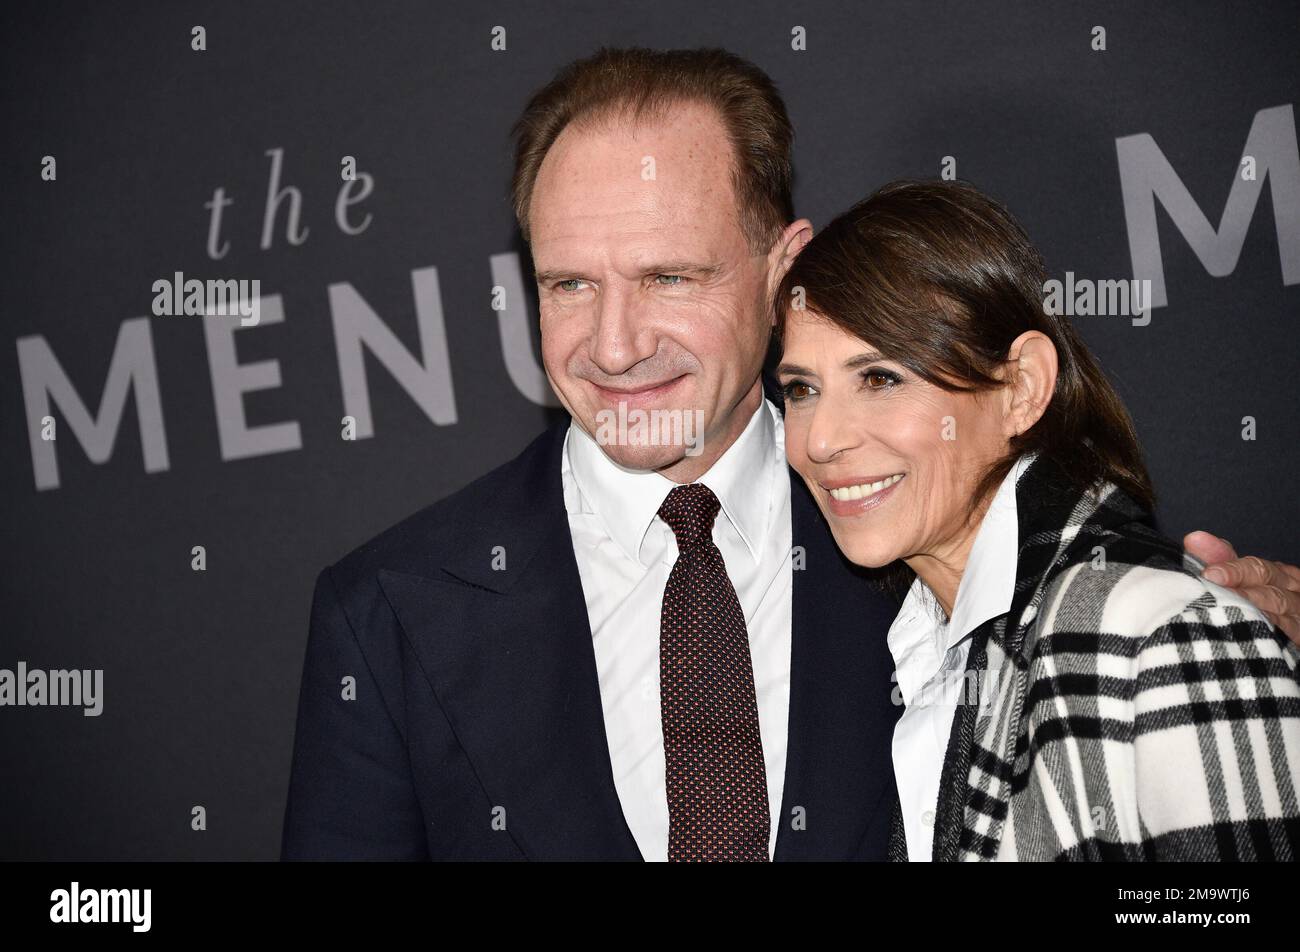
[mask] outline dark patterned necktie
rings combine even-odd
[[[680,551],[665,588],[661,617],[661,712],[665,751],[669,831],[668,857],[669,861],[768,861],[770,813],[750,651],[744,617],[721,554],[712,540],[712,528],[721,504],[713,492],[701,483],[675,487],[657,513],[673,531]]]

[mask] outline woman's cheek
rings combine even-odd
[[[924,467],[929,459],[942,448],[942,423],[929,401],[913,400],[884,407],[879,415],[882,426],[880,434],[883,443],[912,467]]]
[[[811,476],[809,470],[809,462],[806,450],[807,442],[807,426],[802,414],[798,413],[788,406],[784,418],[785,445],[787,462],[811,485]]]

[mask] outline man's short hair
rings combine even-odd
[[[668,107],[685,103],[700,103],[714,107],[729,135],[733,150],[732,188],[738,202],[738,221],[754,253],[765,253],[793,217],[791,155],[793,132],[783,101],[771,79],[761,69],[741,57],[721,49],[676,50],[660,51],[642,48],[602,48],[593,55],[564,66],[549,83],[532,97],[513,129],[515,159],[512,187],[513,206],[524,238],[529,241],[529,206],[538,171],[549,148],[570,123],[592,124],[612,118],[659,118]]]

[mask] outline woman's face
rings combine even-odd
[[[894,361],[881,359],[870,344],[808,311],[794,312],[786,323],[785,346],[778,376],[786,395],[785,435],[788,460],[806,482],[845,556],[860,566],[879,567],[901,558],[925,555],[945,560],[968,550],[979,520],[968,520],[976,484],[989,465],[1006,454],[1009,444],[1003,390],[968,393],[946,391],[925,381]]]

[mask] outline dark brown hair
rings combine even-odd
[[[806,245],[781,283],[776,295],[778,343],[799,287],[804,308],[859,338],[930,383],[950,391],[990,390],[1002,385],[997,374],[1014,340],[1029,329],[1043,332],[1057,349],[1059,368],[1054,393],[1043,415],[1030,429],[1011,440],[1010,451],[980,479],[974,499],[979,503],[992,493],[1021,453],[1034,452],[1053,461],[1081,490],[1094,489],[1101,480],[1111,481],[1147,510],[1154,506],[1154,494],[1130,415],[1067,318],[1044,311],[1045,268],[1025,232],[1005,208],[965,182],[901,181],[888,184],[831,222]]]
[[[636,120],[661,116],[669,106],[694,102],[715,107],[730,138],[735,157],[731,178],[738,205],[739,223],[754,254],[765,253],[794,216],[791,195],[791,148],[793,132],[783,101],[771,79],[754,64],[722,49],[656,51],[642,48],[603,48],[593,55],[563,67],[549,83],[532,97],[513,129],[515,160],[511,189],[514,210],[525,240],[529,240],[529,209],[534,183],[545,155],[560,133],[572,122],[593,123],[624,115]]]

